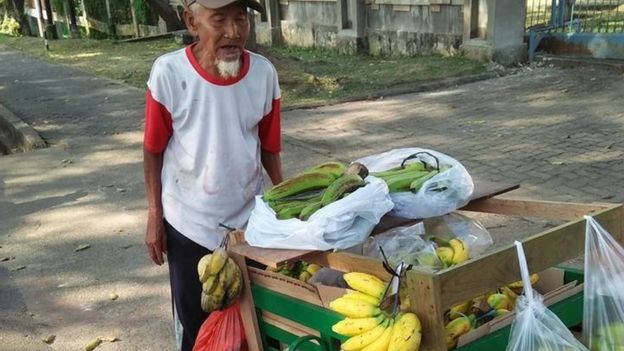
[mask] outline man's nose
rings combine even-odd
[[[228,21],[226,28],[226,36],[229,38],[234,39],[238,39],[240,36],[240,30],[236,21],[232,19]]]

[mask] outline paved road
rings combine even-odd
[[[36,129],[51,147],[33,152],[0,157],[0,258],[11,258],[0,264],[0,350],[38,350],[47,347],[39,340],[46,335],[56,334],[55,350],[79,349],[94,336],[118,336],[122,341],[101,346],[102,350],[172,349],[170,313],[166,268],[151,266],[142,244],[145,208],[141,168],[142,90],[34,59],[0,48],[0,102]],[[523,188],[515,193],[535,198],[568,201],[624,201],[623,127],[624,123],[624,81],[621,74],[590,69],[540,68],[505,77],[427,93],[405,95],[374,101],[349,103],[310,110],[291,111],[284,114],[284,167],[288,175],[328,158],[347,160],[401,146],[423,146],[445,152],[461,160],[475,177],[489,180],[520,182]],[[80,252],[75,249],[87,243],[90,247]]]

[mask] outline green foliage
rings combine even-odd
[[[0,33],[7,34],[13,36],[19,36],[20,34],[20,26],[18,22],[13,18],[9,16],[5,12],[3,20],[0,24]]]
[[[55,12],[60,16],[65,17],[66,15],[65,11],[66,7],[64,6],[65,0],[51,0],[51,4],[54,12]]]
[[[135,12],[137,17],[137,21],[141,24],[152,25],[157,25],[158,21],[158,16],[153,13],[150,8],[148,4],[143,0],[135,0],[134,3]]]

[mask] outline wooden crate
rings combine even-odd
[[[446,351],[443,313],[455,304],[496,289],[501,286],[521,279],[515,246],[513,244],[459,265],[432,273],[415,270],[408,271],[407,281],[411,306],[421,320],[423,327],[422,351]],[[464,210],[477,212],[518,216],[527,216],[566,220],[565,224],[552,228],[522,240],[530,272],[537,272],[564,262],[584,254],[585,232],[585,221],[582,215],[591,215],[620,242],[622,241],[624,211],[622,205],[608,204],[582,204],[494,198],[474,202]],[[344,271],[359,271],[377,275],[385,279],[390,279],[379,260],[345,253],[323,253],[306,258],[310,261]]]
[[[414,269],[408,272],[406,281],[409,292],[410,304],[421,320],[423,327],[422,351],[446,351],[443,313],[451,306],[520,279],[520,275],[515,245],[512,244],[459,265],[432,273]],[[494,197],[473,202],[462,210],[513,216],[536,217],[564,220],[567,222],[522,240],[530,272],[538,272],[584,254],[585,232],[585,221],[582,215],[591,215],[621,243],[624,233],[624,210],[621,204],[584,204],[498,198]],[[340,252],[305,252],[297,254],[295,258],[302,258],[308,261],[347,272],[352,271],[364,272],[376,275],[384,279],[391,278],[378,259]],[[278,259],[273,257],[265,261],[275,264],[288,260],[285,256]],[[258,259],[258,252],[250,255]]]

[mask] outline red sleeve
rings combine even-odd
[[[263,117],[259,124],[259,136],[262,150],[272,153],[279,153],[281,150],[281,131],[280,122],[281,118],[280,99],[273,99],[272,105],[272,109],[270,113]]]
[[[172,121],[170,112],[159,102],[154,99],[149,88],[146,93],[145,120],[144,143],[145,150],[154,153],[162,153],[166,147],[172,134]]]

